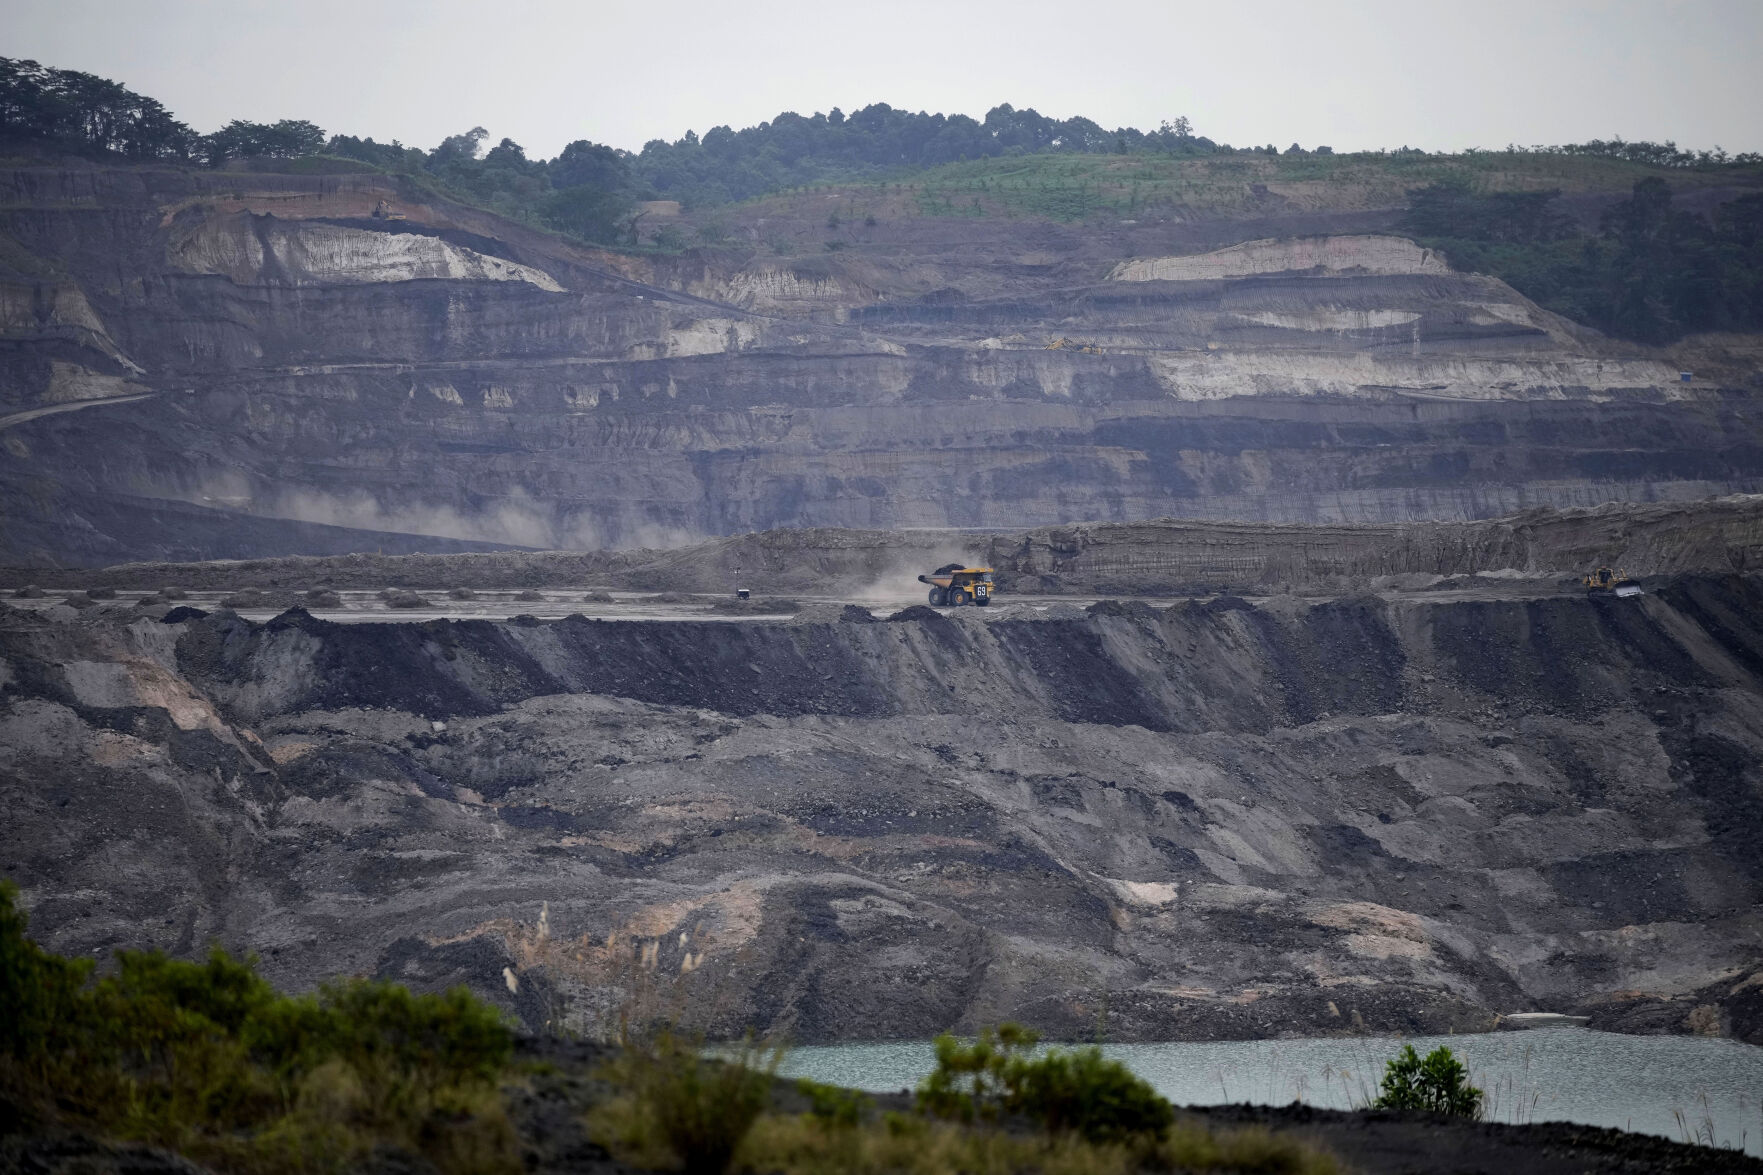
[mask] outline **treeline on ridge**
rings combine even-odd
[[[1282,154],[1275,145],[1238,149],[1194,133],[1186,117],[1164,122],[1155,131],[1104,127],[1087,118],[1056,119],[1003,103],[981,118],[902,111],[879,102],[851,113],[785,114],[739,131],[723,125],[670,142],[655,139],[635,153],[577,139],[550,160],[532,159],[508,137],[488,149],[482,126],[448,137],[430,151],[325,131],[304,119],[256,123],[236,119],[212,134],[197,134],[154,100],[95,75],[0,57],[0,150],[28,149],[207,167],[241,165],[315,171],[362,168],[398,175],[416,186],[589,242],[630,246],[640,244],[639,200],[672,199],[700,208],[815,184],[902,176],[947,163],[1005,156],[1056,154],[1202,156]],[[1627,340],[1664,344],[1692,331],[1763,329],[1763,195],[1744,196],[1720,207],[1711,220],[1673,207],[1671,189],[1659,178],[1647,178],[1588,235],[1558,210],[1559,192],[1482,192],[1458,182],[1411,190],[1405,229],[1464,269],[1497,275],[1549,309]],[[1600,157],[1673,170],[1755,166],[1763,157],[1616,139],[1558,146],[1508,147],[1508,153]],[[1291,145],[1284,154],[1331,155],[1331,148]],[[1405,146],[1387,155],[1405,157],[1425,154]]]
[[[421,180],[506,215],[603,243],[637,244],[632,209],[638,199],[675,199],[692,206],[720,204],[823,181],[874,178],[968,159],[1053,152],[1208,154],[1232,150],[1194,133],[1185,117],[1148,132],[1133,128],[1105,129],[1088,118],[1055,119],[1003,103],[980,121],[965,115],[911,113],[878,102],[846,116],[839,110],[806,116],[790,112],[742,131],[719,125],[700,138],[691,130],[675,141],[652,140],[637,154],[578,139],[551,160],[532,159],[510,138],[483,152],[487,132],[480,127],[447,138],[430,151],[348,135],[329,135],[309,121],[233,122],[208,135],[198,134],[155,101],[106,78],[0,57],[0,145],[34,144],[82,154],[216,167],[240,160],[290,160],[323,154]]]
[[[212,134],[198,134],[155,101],[107,78],[0,57],[0,150],[25,148],[219,168],[245,160],[285,167],[307,160],[311,170],[334,169],[340,159],[398,175],[505,215],[599,243],[638,244],[634,205],[642,199],[671,199],[699,208],[814,184],[901,176],[951,162],[1018,155],[1085,154],[1192,156],[1282,154],[1274,144],[1238,149],[1195,133],[1186,117],[1165,121],[1156,129],[1108,128],[1082,116],[1060,119],[1001,103],[982,118],[904,111],[879,102],[850,113],[780,114],[770,121],[738,130],[718,125],[700,136],[689,131],[675,141],[652,140],[636,153],[577,139],[551,160],[529,159],[521,145],[506,137],[486,152],[487,131],[480,127],[446,138],[431,151],[326,131],[307,120],[288,119],[263,124],[236,119]],[[1761,162],[1760,156],[1681,151],[1674,145],[1613,140],[1508,151],[1601,156],[1667,168],[1712,167]],[[1327,145],[1304,149],[1294,142],[1284,154],[1332,155]],[[1406,146],[1388,154],[1400,156],[1425,154]]]

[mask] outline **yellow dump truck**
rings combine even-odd
[[[994,590],[992,567],[968,567],[956,562],[939,568],[930,574],[918,576],[919,582],[930,585],[929,603],[934,606],[961,606],[971,603],[981,606],[989,606]]]
[[[1616,570],[1607,565],[1598,567],[1589,575],[1583,577],[1582,582],[1589,595],[1613,594],[1620,597],[1629,597],[1642,594],[1642,589],[1639,583],[1620,570]]]

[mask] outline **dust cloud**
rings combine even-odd
[[[985,557],[962,544],[951,542],[933,548],[910,552],[890,553],[880,569],[865,582],[855,584],[843,591],[853,602],[872,606],[895,605],[900,607],[926,602],[929,589],[917,581],[917,575],[929,573],[938,567],[957,561],[969,566],[985,566]]]
[[[289,490],[263,502],[234,495],[208,497],[211,504],[241,505],[254,514],[354,529],[494,543],[545,550],[674,549],[703,541],[705,536],[690,529],[642,522],[624,526],[562,511],[559,506],[519,491],[498,498],[480,510],[463,510],[455,506],[414,503],[387,504],[365,491],[341,494],[310,490]]]

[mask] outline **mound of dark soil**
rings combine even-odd
[[[1726,1036],[1763,1046],[1763,969],[1754,969],[1749,973],[1709,985],[1686,995],[1672,996],[1626,993],[1599,997],[1582,1002],[1576,1010],[1591,1017],[1589,1027],[1644,1036],[1689,1033]]]
[[[1473,1121],[1420,1112],[1322,1110],[1297,1104],[1284,1107],[1237,1105],[1194,1108],[1188,1111],[1212,1127],[1261,1126],[1279,1133],[1291,1133],[1324,1146],[1352,1168],[1369,1173],[1449,1172],[1456,1175],[1649,1175],[1653,1173],[1763,1175],[1763,1162],[1734,1151],[1688,1145],[1655,1136],[1561,1122],[1548,1122],[1520,1126]]]
[[[1089,606],[1086,610],[1091,617],[1123,617],[1151,619],[1157,616],[1157,610],[1142,601],[1136,600],[1121,601],[1117,600],[1101,600]]]

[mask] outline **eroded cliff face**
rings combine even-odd
[[[115,169],[6,171],[0,309],[0,490],[9,511],[0,556],[11,562],[92,563],[348,549],[433,550],[438,540],[552,547],[655,545],[779,526],[1019,526],[1166,516],[1303,522],[1481,518],[1528,507],[1748,492],[1763,486],[1763,450],[1741,367],[1721,385],[1679,382],[1676,363],[1589,335],[1487,278],[1450,272],[1438,257],[1385,234],[1281,236],[1330,224],[1322,214],[1229,222],[1240,243],[1187,255],[1192,225],[1069,228],[1013,222],[915,220],[838,251],[787,257],[749,241],[697,255],[632,257],[590,250],[366,176],[302,177]],[[382,199],[409,219],[374,219]]]
[[[1105,605],[1039,621],[913,610],[885,622],[853,609],[841,623],[456,622],[335,625],[295,612],[260,626],[224,614],[177,621],[9,612],[0,622],[0,865],[23,884],[34,931],[69,954],[148,944],[189,952],[210,938],[261,954],[271,978],[298,988],[347,970],[427,985],[466,982],[527,1018],[601,1032],[624,1016],[680,1016],[715,1033],[784,1028],[798,1041],[911,1037],[1016,1018],[1065,1037],[1156,1038],[1486,1028],[1500,1012],[1586,1008],[1647,993],[1660,1028],[1682,1030],[1685,1016],[1757,1039],[1721,1000],[1759,966],[1763,585],[1731,577],[1681,577],[1638,599],[1355,596],[1336,600]]]
[[[441,239],[411,232],[389,232],[337,225],[283,221],[272,215],[237,214],[204,218],[174,237],[167,250],[169,263],[181,273],[222,275],[237,285],[273,284],[302,286],[431,280],[525,282],[552,293],[563,292],[556,280],[542,270],[493,257]]]

